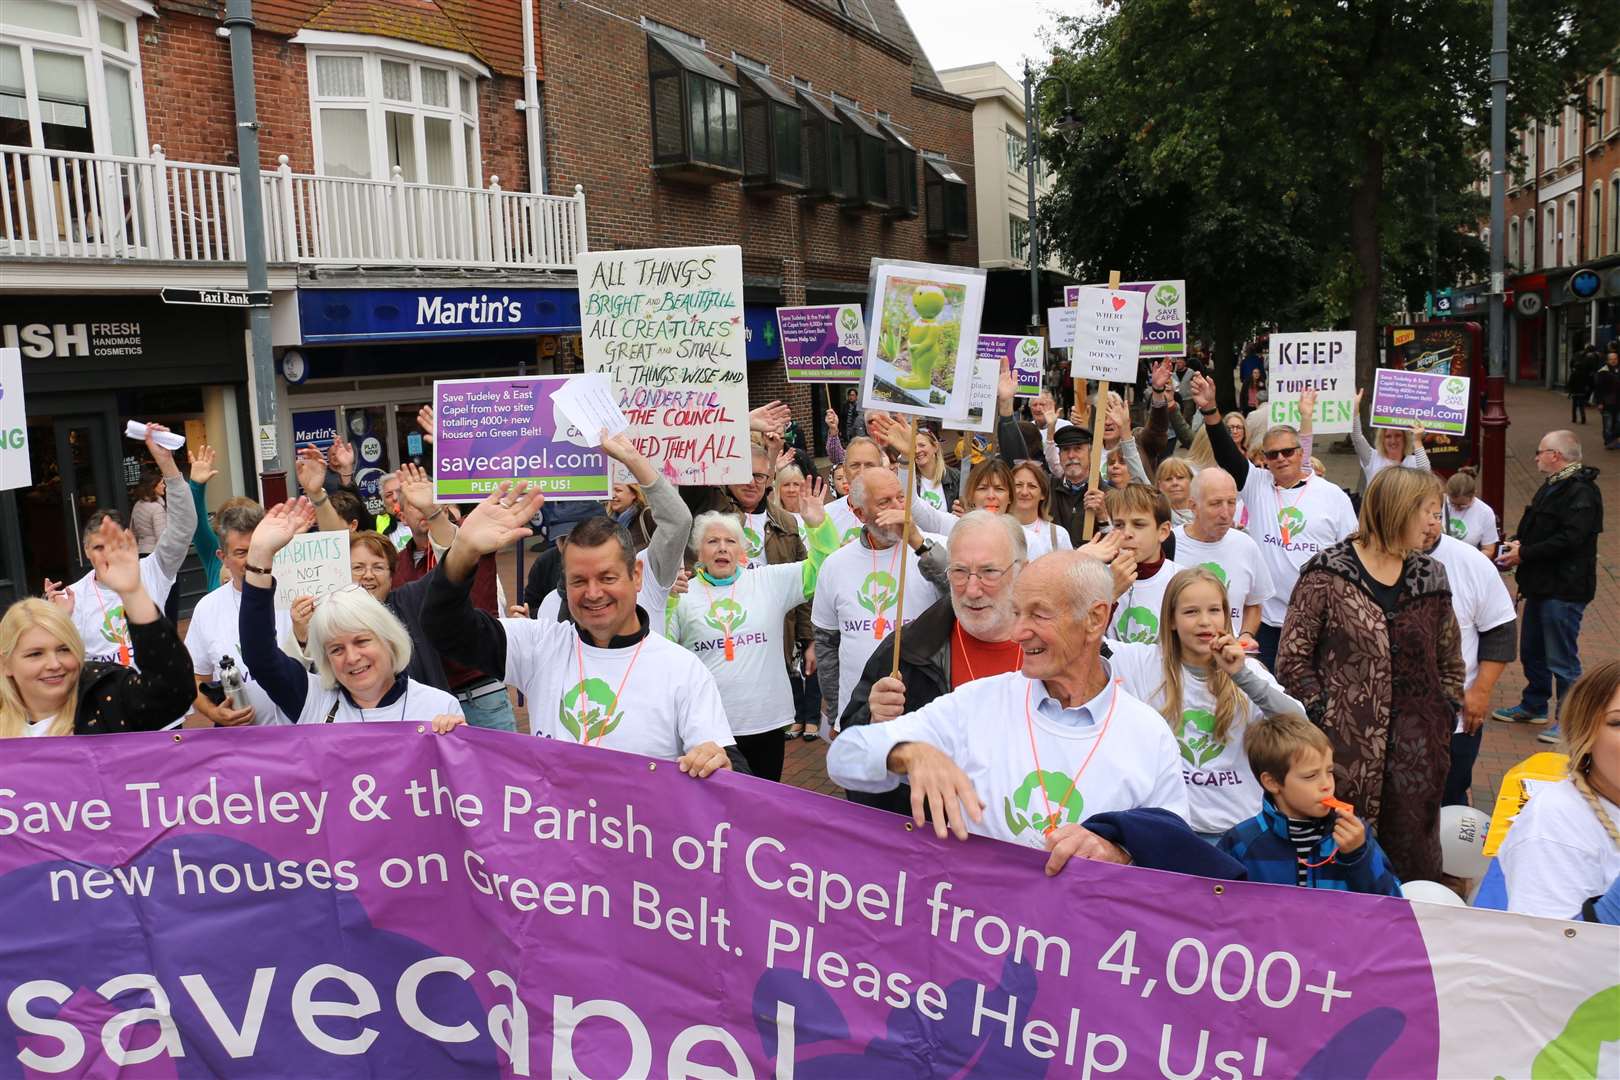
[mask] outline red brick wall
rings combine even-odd
[[[976,243],[930,244],[925,238],[925,215],[898,222],[874,214],[851,218],[832,205],[805,202],[790,195],[768,197],[745,194],[736,182],[703,189],[659,180],[651,170],[651,126],[645,32],[580,5],[545,5],[541,15],[550,191],[562,194],[583,183],[588,206],[590,246],[595,249],[740,242],[747,273],[782,278],[782,301],[802,303],[805,277],[866,282],[870,258],[877,256],[966,265],[977,264]],[[917,149],[944,152],[971,187],[973,181],[971,112],[913,91],[910,63],[790,4],[718,0],[646,0],[639,9],[655,20],[705,38],[711,51],[729,55],[732,50],[771,65],[772,74],[810,80],[816,90],[859,100],[863,111],[888,111]],[[809,432],[812,404],[808,388],[787,389],[779,362],[749,366],[750,395],[756,404],[778,397],[792,404],[798,421]],[[969,187],[970,237],[974,201]],[[825,409],[818,390],[815,408]]]

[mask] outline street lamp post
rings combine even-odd
[[[1025,116],[1025,159],[1027,191],[1028,225],[1027,257],[1029,270],[1031,313],[1030,326],[1033,332],[1042,325],[1040,302],[1039,273],[1041,263],[1038,228],[1036,185],[1036,170],[1039,153],[1037,109],[1041,90],[1050,82],[1062,85],[1064,93],[1064,112],[1057,125],[1060,131],[1071,138],[1081,125],[1073,110],[1069,84],[1057,75],[1049,74],[1036,81],[1027,61],[1024,70]]]
[[[1505,254],[1506,121],[1508,78],[1507,27],[1507,0],[1493,0],[1490,71],[1492,88],[1490,190],[1490,264],[1488,366],[1484,404],[1481,413],[1482,494],[1488,506],[1504,514],[1505,430],[1509,423],[1504,400],[1506,347],[1504,306],[1506,277]]]

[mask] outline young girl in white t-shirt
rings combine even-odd
[[[1515,820],[1499,852],[1507,888],[1507,907],[1513,912],[1572,920],[1620,922],[1620,773],[1620,661],[1609,661],[1586,672],[1561,705],[1559,718],[1569,761],[1569,776],[1557,783],[1537,786]]]
[[[1245,727],[1260,715],[1306,715],[1303,705],[1288,695],[1258,661],[1248,658],[1232,634],[1227,592],[1218,577],[1200,566],[1179,571],[1170,581],[1162,600],[1160,641],[1149,645],[1108,640],[1114,672],[1129,693],[1158,710],[1170,725],[1179,746],[1193,829],[1212,843],[1234,825],[1257,814],[1264,792],[1248,765],[1244,742]]]
[[[1494,558],[1500,537],[1493,509],[1478,498],[1477,468],[1465,466],[1458,469],[1446,482],[1446,498],[1443,510],[1446,534],[1480,550],[1488,558]]]

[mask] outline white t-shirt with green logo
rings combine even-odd
[[[101,584],[92,571],[66,587],[66,591],[74,597],[74,605],[71,618],[83,641],[86,660],[118,662],[120,643],[130,643],[122,600],[117,593]],[[161,611],[175,582],[174,578],[165,574],[157,559],[151,554],[139,558],[139,573],[143,586],[156,607]]]
[[[945,510],[951,509],[946,503],[944,489],[939,481],[931,480],[924,476],[918,476],[918,494],[920,498],[936,509]]]
[[[1226,585],[1234,635],[1241,633],[1243,610],[1246,605],[1260,604],[1274,593],[1274,588],[1269,571],[1254,539],[1233,527],[1216,543],[1199,542],[1186,534],[1186,525],[1175,529],[1177,563],[1185,568],[1201,567],[1210,571]]]
[[[825,511],[828,518],[833,521],[837,529],[840,545],[846,545],[859,536],[862,526],[849,505],[848,497],[845,496],[825,505]]]
[[[1108,636],[1126,642],[1152,643],[1159,641],[1162,601],[1170,581],[1186,565],[1166,558],[1157,572],[1151,577],[1137,580],[1126,593],[1116,601]]]
[[[1345,491],[1315,476],[1302,485],[1279,492],[1271,473],[1251,465],[1240,496],[1251,514],[1246,533],[1256,541],[1275,590],[1262,604],[1262,622],[1280,628],[1285,621],[1288,604],[1302,568],[1313,556],[1352,535],[1357,529],[1356,515]]]
[[[1058,814],[1058,825],[1081,822],[1097,813],[1159,806],[1186,819],[1189,806],[1176,743],[1164,718],[1113,681],[1087,705],[1094,722],[1082,725],[1051,719],[1038,710],[1045,688],[1017,671],[969,682],[920,709],[889,722],[846,728],[834,742],[826,759],[830,778],[848,789],[872,792],[892,790],[903,778],[886,770],[887,754],[902,742],[924,742],[941,750],[966,773],[986,806],[981,823],[968,822],[969,832],[1043,849],[1048,813]],[[1076,782],[1073,778],[1095,746],[1096,751]],[[1105,730],[1103,720],[1112,702],[1114,710]],[[1031,745],[1031,729],[1039,756],[1039,769]]]
[[[909,624],[940,598],[940,592],[920,574],[918,557],[909,545],[900,544],[876,553],[859,539],[829,555],[820,570],[811,613],[813,626],[839,632],[839,659],[838,716],[842,714],[871,654],[895,627],[901,559],[906,559],[906,586],[903,622]],[[879,615],[885,620],[881,631],[875,626]],[[937,543],[944,543],[943,537],[931,537]]]
[[[794,704],[783,656],[781,637],[786,613],[805,601],[804,562],[745,569],[731,585],[717,586],[695,576],[671,612],[667,635],[692,652],[714,676],[734,736],[746,736],[783,727],[793,722]],[[728,629],[733,643],[733,660],[726,660],[724,645]]]
[[[499,620],[507,638],[505,681],[527,695],[532,734],[674,760],[698,744],[711,741],[725,747],[735,743],[712,675],[693,654],[658,634],[649,633],[637,647],[606,649],[583,643],[572,623],[508,618]]]
[[[764,544],[767,516],[763,511],[759,513],[743,515],[744,523],[744,537],[749,568],[756,568],[766,566],[766,558]]]
[[[1445,568],[1460,633],[1460,650],[1465,663],[1465,689],[1473,684],[1478,674],[1479,641],[1481,633],[1515,621],[1516,613],[1514,603],[1495,564],[1475,547],[1464,541],[1442,536],[1430,554]],[[1455,731],[1464,730],[1460,713]]]
[[[1500,539],[1494,512],[1482,499],[1475,498],[1466,509],[1458,510],[1447,500],[1443,508],[1446,531],[1446,535],[1476,548],[1489,544],[1497,544]]]
[[[1175,740],[1179,751],[1181,775],[1186,787],[1192,828],[1199,833],[1222,833],[1259,812],[1263,790],[1249,767],[1243,739],[1249,721],[1258,718],[1259,711],[1242,690],[1238,690],[1238,706],[1225,743],[1215,742],[1216,703],[1205,681],[1183,670],[1182,691],[1182,732]],[[1113,669],[1129,692],[1157,711],[1164,707],[1162,647],[1108,641]],[[1247,659],[1246,670],[1281,690],[1275,680],[1256,659]],[[1159,713],[1159,720],[1169,728],[1169,722]]]

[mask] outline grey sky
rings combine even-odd
[[[1024,58],[1040,62],[1048,53],[1040,34],[1052,24],[1054,11],[1071,13],[1094,6],[1090,1],[1058,0],[898,0],[901,7],[934,67],[939,70],[997,60],[1013,77],[1020,77]]]

